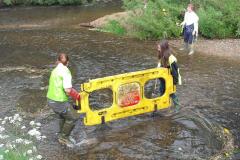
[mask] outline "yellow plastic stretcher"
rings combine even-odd
[[[81,101],[76,103],[78,106],[80,102],[80,108],[77,113],[84,114],[84,125],[94,125],[101,124],[115,120],[123,118],[156,111],[170,107],[171,103],[170,95],[176,91],[176,88],[173,84],[173,79],[169,69],[165,68],[155,68],[146,70],[128,73],[91,80],[87,83],[81,84],[81,91],[80,93],[81,97]],[[112,96],[113,98],[112,105],[98,110],[93,110],[89,105],[89,95],[93,92],[102,89],[108,89],[112,90],[113,95]],[[159,79],[160,78],[165,80],[165,90],[164,94],[159,97],[154,98],[150,99],[145,97],[144,91],[144,86],[151,80]]]

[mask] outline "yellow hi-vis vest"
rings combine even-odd
[[[63,79],[62,74],[63,70],[60,70],[57,66],[52,72],[50,77],[48,90],[47,94],[47,98],[48,98],[52,100],[60,102],[64,102],[68,101],[68,96],[67,96],[63,87]],[[64,73],[65,72],[71,76],[71,73],[67,67],[64,69]]]

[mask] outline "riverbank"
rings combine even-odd
[[[195,49],[197,53],[199,53],[209,55],[222,57],[230,59],[235,59],[240,60],[240,39],[215,39],[211,40],[205,39],[200,39],[196,42],[195,47]],[[183,41],[184,40],[169,40],[171,41],[169,42],[178,48],[182,47]]]
[[[239,59],[240,61],[240,39],[209,39],[199,38],[195,45],[195,49],[197,53],[216,56],[228,58],[233,59]],[[128,18],[131,11],[127,11],[129,12],[119,12],[101,17],[93,21],[85,23],[81,23],[80,26],[94,28],[96,28],[92,30],[99,30],[104,31],[104,27],[111,21],[118,21],[120,25],[127,29],[127,30],[131,30],[133,26],[126,22]],[[183,40],[181,39],[173,39],[175,40],[170,40],[170,43],[177,49],[181,48],[182,46]],[[131,35],[127,33],[126,37],[127,36],[131,37]]]

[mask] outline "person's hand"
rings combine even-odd
[[[192,33],[193,37],[195,34],[196,38],[198,36],[198,32],[197,31],[193,31]]]
[[[78,100],[79,101],[81,99],[80,94],[74,89],[72,87],[69,93],[69,96],[73,98],[74,100]]]
[[[78,105],[73,104],[72,106],[74,108],[72,109],[79,110],[82,108]]]

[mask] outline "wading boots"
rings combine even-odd
[[[60,143],[69,147],[73,147],[76,143],[76,142],[70,135],[70,134],[73,129],[75,125],[72,121],[65,121],[65,122],[62,128],[61,132],[58,137],[58,139],[59,143]]]

